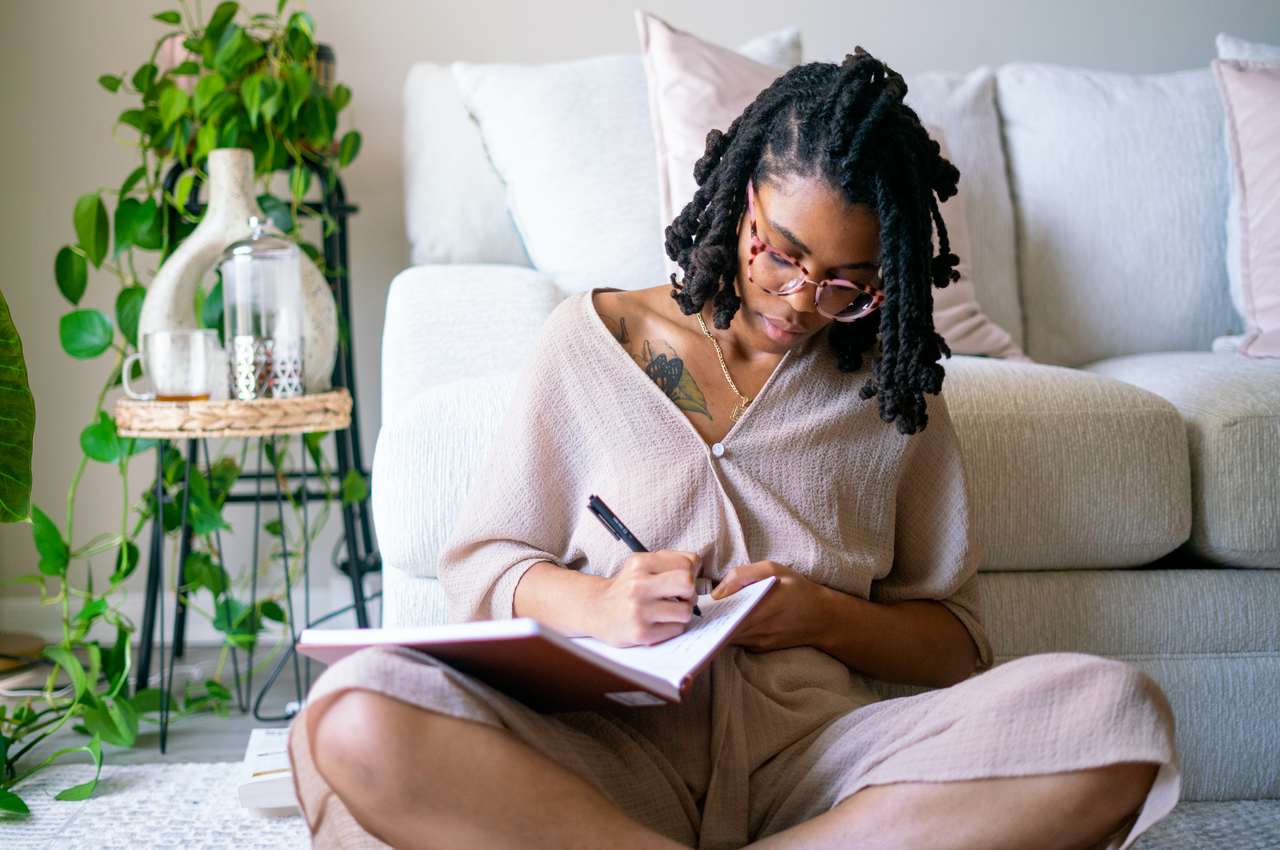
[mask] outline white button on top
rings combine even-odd
[[[725,452],[725,449],[721,442],[716,442],[711,446],[711,450],[713,454],[717,457],[723,456]]]

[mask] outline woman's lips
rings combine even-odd
[[[804,331],[796,330],[787,330],[784,326],[779,324],[766,314],[760,313],[760,315],[772,337],[784,341],[792,339],[800,335]]]

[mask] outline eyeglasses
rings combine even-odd
[[[800,291],[806,283],[812,283],[816,288],[816,308],[821,314],[839,322],[851,322],[864,317],[879,307],[884,301],[883,286],[837,278],[815,282],[810,279],[808,270],[798,260],[770,246],[758,237],[753,182],[748,180],[748,200],[751,246],[747,269],[748,280],[767,293],[775,295],[788,295]],[[755,260],[762,254],[770,255],[759,270],[753,269]]]

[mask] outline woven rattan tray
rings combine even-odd
[[[264,436],[292,433],[339,430],[349,427],[352,400],[345,387],[330,391],[280,399],[269,398],[250,401],[230,400],[210,400],[183,402],[165,401],[143,401],[126,398],[118,399],[113,410],[113,417],[120,436],[152,438],[202,438]]]

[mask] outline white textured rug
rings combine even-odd
[[[267,818],[241,806],[235,794],[240,763],[173,763],[112,766],[107,763],[93,797],[79,802],[56,801],[53,797],[64,788],[90,779],[93,767],[86,764],[53,765],[17,788],[32,814],[20,819],[0,817],[0,847],[27,850],[77,850],[93,848],[128,850],[164,847],[191,850],[272,850],[308,847],[308,832],[300,815]]]
[[[240,807],[235,791],[239,763],[167,763],[103,767],[103,777],[93,797],[82,802],[60,802],[53,798],[61,789],[88,780],[91,769],[88,765],[55,765],[18,788],[33,814],[23,819],[0,818],[0,848],[19,850],[139,850],[146,848],[183,848],[187,850],[276,850],[308,847],[308,834],[301,816],[266,817]],[[1275,850],[1280,847],[1280,800],[1183,803],[1135,843],[1133,850]]]

